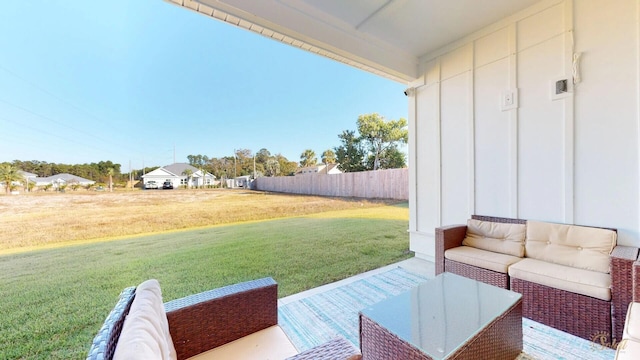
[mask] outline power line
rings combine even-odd
[[[4,66],[0,65],[0,69],[22,81],[64,104],[103,124],[105,121],[99,118],[85,110],[62,98],[47,90],[35,83],[19,75],[15,72],[9,69]],[[35,112],[22,106],[16,104],[2,99],[0,101],[9,105],[58,125],[68,128],[106,143],[111,144],[112,142],[90,133],[53,119],[49,117]],[[139,151],[132,149],[125,145],[120,147],[134,153]]]

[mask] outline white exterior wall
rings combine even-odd
[[[640,145],[639,140],[640,118],[639,85],[640,0],[547,0],[485,29],[422,59],[423,76],[411,85],[417,87],[415,96],[409,98],[411,247],[419,257],[432,258],[434,254],[434,230],[437,226],[464,223],[473,214],[512,217],[618,228],[620,244],[640,246]],[[582,53],[580,71],[582,81],[570,89],[570,95],[551,100],[551,82],[563,77],[572,82],[572,61],[574,53]],[[518,88],[518,108],[503,111],[500,105],[504,91]]]

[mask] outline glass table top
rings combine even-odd
[[[375,304],[363,310],[361,313],[435,359],[444,359],[491,322],[518,302],[523,295],[450,273],[444,273],[431,280],[423,283],[409,291]]]

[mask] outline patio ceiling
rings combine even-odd
[[[442,47],[534,4],[540,0],[321,0],[165,0],[176,4],[301,48],[404,83],[417,78],[420,58]]]

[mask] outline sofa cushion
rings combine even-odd
[[[519,279],[563,290],[596,298],[607,301],[611,301],[611,277],[609,274],[566,266],[529,258],[525,258],[509,267],[508,273],[510,277]]]
[[[137,287],[136,294],[124,323],[116,348],[113,359],[177,359],[176,353],[170,333],[159,284],[157,280],[153,279],[144,282]]]
[[[528,221],[526,227],[526,257],[545,261],[566,266],[605,273],[610,273],[610,254],[616,244],[617,235],[615,231],[604,229],[580,226],[531,221]]]
[[[261,359],[284,359],[299,353],[284,332],[279,326],[275,325],[251,334],[229,343],[225,344],[203,353],[197,355],[190,358],[192,360],[207,360],[212,359],[220,360],[231,359],[238,360]]]
[[[616,354],[614,360],[636,360],[640,358],[640,341],[635,340],[631,339],[623,339],[617,346]]]
[[[624,328],[623,339],[633,339],[640,342],[640,303],[635,302],[631,302],[629,305],[627,315],[625,321]],[[639,356],[640,359],[640,353]]]
[[[490,251],[519,257],[523,257],[525,253],[525,249],[524,245],[526,232],[524,224],[510,224],[476,220],[470,219],[467,223],[467,230],[465,239],[463,241],[463,245],[469,246]]]
[[[478,267],[506,274],[509,266],[523,259],[522,258],[480,249],[468,246],[459,246],[445,251],[444,258],[451,260]]]

